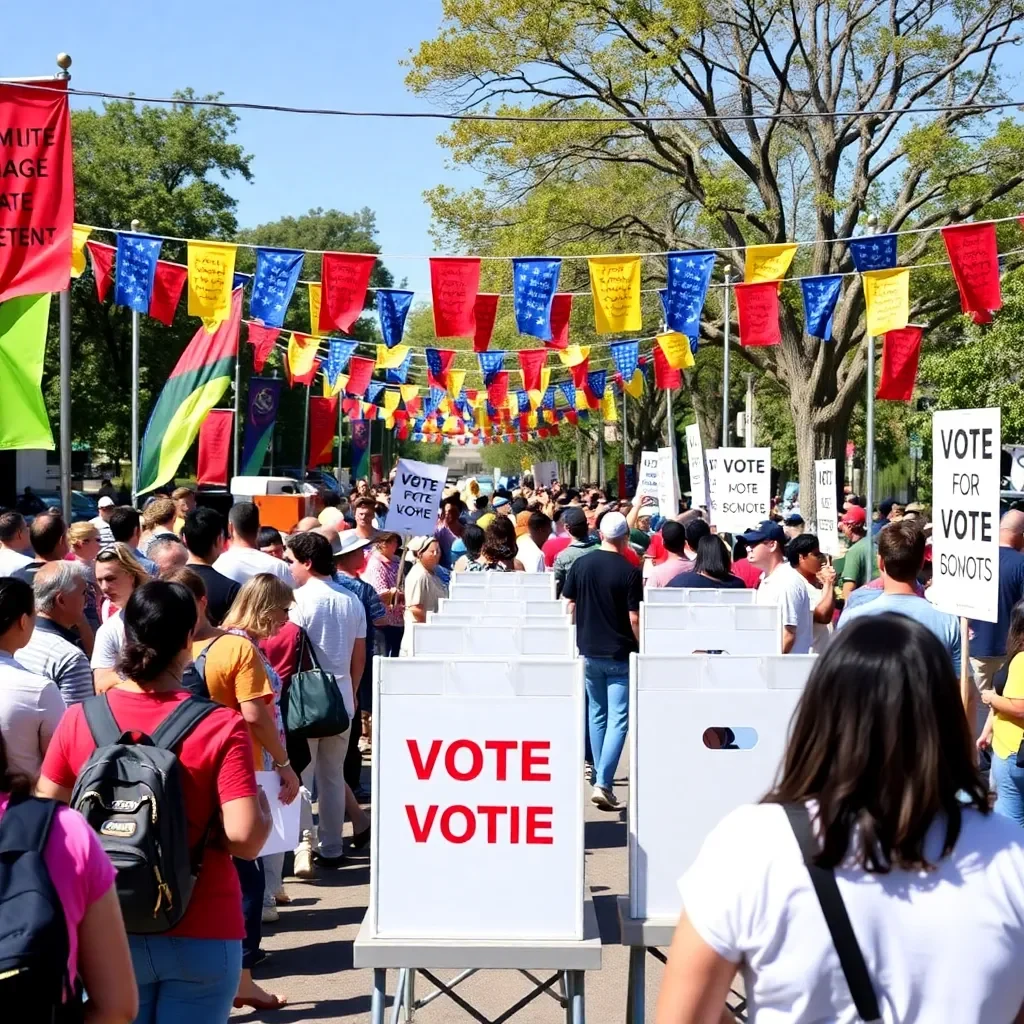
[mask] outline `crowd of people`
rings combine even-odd
[[[685,907],[659,1011],[663,1022],[703,1021],[742,960],[752,1001],[802,1004],[800,1020],[828,1016],[812,975],[827,959],[809,903],[777,804],[820,807],[825,867],[844,865],[847,847],[862,849],[842,876],[863,928],[890,908],[894,886],[853,886],[860,874],[895,878],[913,889],[923,867],[953,874],[981,850],[991,866],[974,887],[1006,885],[1022,864],[1018,838],[988,815],[1024,825],[1024,634],[1024,512],[1008,511],[1000,522],[1000,621],[972,624],[969,666],[988,717],[978,727],[949,701],[961,668],[960,622],[928,602],[930,558],[926,509],[884,501],[872,521],[859,498],[848,494],[839,524],[847,549],[832,563],[796,512],[780,509],[727,544],[701,508],[662,511],[650,499],[610,500],[599,488],[533,487],[527,479],[485,495],[476,480],[445,490],[434,532],[407,540],[385,529],[390,487],[361,480],[349,497],[321,490],[310,514],[284,533],[261,524],[258,506],[241,501],[224,517],[185,488],[150,499],[140,512],[103,494],[95,521],[67,525],[56,511],[0,513],[0,815],[31,813],[30,792],[78,808],[95,824],[77,785],[104,744],[96,722],[108,720],[114,735],[161,736],[195,695],[216,705],[175,739],[194,885],[170,927],[151,934],[136,931],[114,872],[123,825],[96,830],[64,806],[48,823],[44,857],[67,918],[69,991],[84,992],[94,1021],[224,1020],[233,1005],[272,1010],[286,1001],[257,982],[262,931],[289,903],[285,871],[302,880],[341,867],[370,841],[364,759],[373,749],[372,657],[409,654],[410,625],[429,620],[457,572],[549,573],[575,624],[588,701],[585,773],[597,808],[620,810],[614,782],[629,725],[629,657],[639,646],[640,609],[645,587],[757,589],[756,602],[780,607],[783,654],[821,654],[801,704],[780,782],[763,805],[732,814],[716,830],[682,883]],[[271,825],[266,795],[256,782],[257,772],[276,772],[281,802],[301,801],[299,842],[292,855],[259,856]],[[909,980],[886,973],[884,987],[897,1011],[914,995]],[[887,939],[885,957],[926,930],[916,918]],[[771,937],[791,900],[800,906],[800,932]],[[756,895],[776,871],[789,872],[768,907]],[[735,860],[756,833],[759,865],[750,871]],[[975,950],[985,943],[981,922],[959,941]],[[1024,911],[1024,875],[1018,875],[1008,902]],[[956,900],[934,900],[936,918],[963,910]],[[978,748],[990,772],[994,802],[975,763]],[[304,713],[318,715],[316,731],[297,724]],[[998,963],[984,977],[1004,985]],[[869,528],[878,559],[867,558]],[[103,957],[91,940],[103,933]]]

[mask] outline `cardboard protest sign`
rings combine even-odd
[[[641,496],[657,497],[658,493],[659,461],[658,451],[646,451],[641,453],[639,472],[636,493]]]
[[[695,423],[687,426],[685,430],[691,489],[690,507],[709,506],[708,482],[699,425]]]
[[[679,490],[678,475],[675,463],[675,451],[670,447],[658,448],[658,483],[657,494],[660,511],[663,516],[671,518],[676,516],[679,511]]]
[[[417,535],[432,534],[436,525],[441,497],[447,477],[447,467],[411,460],[399,459],[390,504],[383,529],[406,535]]]
[[[558,465],[557,461],[546,461],[533,464],[532,469],[535,488],[550,488],[558,478]]]
[[[771,448],[720,448],[707,451],[706,457],[710,494],[710,522],[722,532],[739,533],[746,531],[769,517],[771,505]]]
[[[825,554],[836,555],[840,553],[838,530],[838,520],[836,500],[836,459],[815,460],[816,532],[818,538],[820,551]]]

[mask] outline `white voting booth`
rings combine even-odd
[[[545,626],[571,624],[571,620],[566,615],[564,622],[549,615],[536,616],[532,615],[517,616],[513,620],[504,614],[460,614],[427,612],[427,624],[436,624],[487,627],[491,629],[522,628],[529,628],[535,626]]]
[[[460,572],[452,574],[449,589],[451,597],[460,599],[485,597],[506,600],[523,600],[527,599],[552,600],[556,597],[554,576],[549,573],[506,573],[490,572],[476,573]]]
[[[696,653],[728,655],[748,655],[781,654],[782,630],[780,608],[776,605],[734,605],[718,604],[654,605],[644,602],[640,611],[640,651],[644,654],[671,655],[690,655]]]
[[[536,617],[567,618],[567,606],[559,600],[548,599],[505,600],[489,594],[481,597],[469,597],[441,598],[438,603],[438,614],[443,617],[449,615],[502,615],[508,620],[525,616]]]
[[[752,589],[706,588],[670,588],[647,587],[644,593],[644,603],[662,605],[717,604],[728,605],[752,605],[756,603],[757,591]]]
[[[538,655],[572,657],[576,654],[574,627],[568,621],[564,624],[545,616],[527,626],[519,619],[512,622],[500,618],[492,628],[479,628],[483,623],[453,624],[443,617],[424,624],[415,624],[405,627],[411,630],[411,655],[477,656]]]

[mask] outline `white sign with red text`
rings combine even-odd
[[[582,661],[564,658],[510,656],[506,658],[435,658],[375,659],[376,699],[371,897],[375,935],[388,938],[481,940],[583,938],[583,793],[580,768],[584,754]]]

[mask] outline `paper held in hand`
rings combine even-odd
[[[273,821],[273,827],[260,854],[263,857],[294,850],[298,844],[300,827],[301,794],[287,806],[280,803],[280,778],[276,771],[256,771],[256,784],[263,789],[269,802]]]
[[[419,461],[399,459],[392,491],[391,500],[384,524],[384,530],[408,536],[432,535],[436,527],[440,503],[447,476],[447,468],[442,465],[427,464]]]

